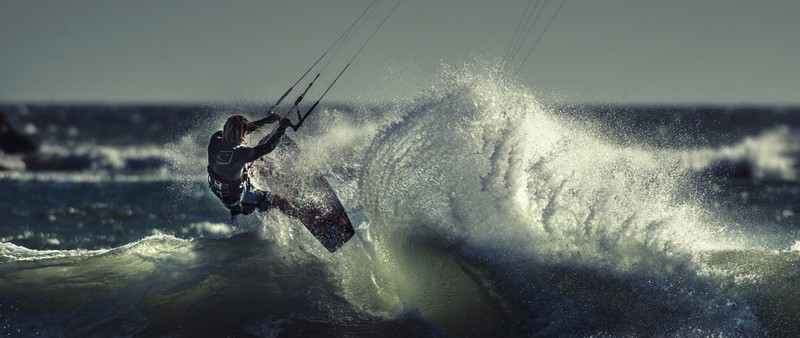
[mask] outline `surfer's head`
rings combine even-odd
[[[245,142],[245,138],[247,134],[257,129],[257,126],[250,121],[245,117],[241,115],[235,115],[228,118],[223,128],[223,137],[226,143],[231,146],[236,146]]]

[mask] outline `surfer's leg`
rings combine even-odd
[[[294,216],[300,213],[289,201],[272,192],[267,192],[257,189],[248,192],[243,200],[243,204],[249,206],[253,209],[257,209],[261,212],[265,212],[272,208],[276,207],[284,213],[290,216]]]
[[[264,211],[268,210],[271,203],[271,193],[266,193],[263,191],[256,189],[250,191],[245,191],[241,204],[242,208],[241,214],[249,214],[258,209],[260,211]]]

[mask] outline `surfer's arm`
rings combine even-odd
[[[270,134],[266,142],[260,144],[254,148],[254,155],[255,159],[259,158],[264,155],[273,151],[279,142],[281,138],[285,132],[287,127],[292,126],[291,120],[285,118],[281,118],[281,122],[279,126]]]
[[[262,119],[253,122],[254,126],[255,124],[257,128],[259,128],[267,124],[270,124],[280,120],[281,116],[273,112],[270,112],[268,116]]]

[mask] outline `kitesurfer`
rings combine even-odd
[[[248,170],[254,161],[274,150],[284,133],[287,127],[294,126],[290,120],[271,112],[266,118],[252,122],[242,115],[233,115],[228,118],[223,128],[212,135],[208,148],[208,183],[211,190],[230,211],[232,221],[239,214],[249,214],[256,210],[263,211],[276,207],[286,215],[298,218],[303,214],[292,203],[283,197],[268,191],[264,191],[257,188],[252,184]],[[266,141],[254,147],[245,146],[247,136],[261,127],[274,122],[279,122],[279,126],[274,130]]]

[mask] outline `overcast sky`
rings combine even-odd
[[[0,102],[99,102],[148,102],[273,101],[359,16],[370,0],[213,1],[207,0],[68,1],[0,0]],[[518,80],[544,96],[557,97],[564,101],[606,103],[800,104],[800,0],[567,0],[518,74]],[[414,95],[430,86],[443,63],[453,65],[480,59],[502,58],[511,42],[528,2],[520,0],[404,0],[332,91],[329,100],[377,100]],[[562,0],[550,0],[528,41],[535,39]],[[395,0],[385,0],[361,32],[368,32],[393,5]],[[341,54],[345,60],[361,45],[356,36]],[[517,56],[518,61],[527,53],[527,44]],[[334,76],[338,69],[327,69],[325,75]]]

